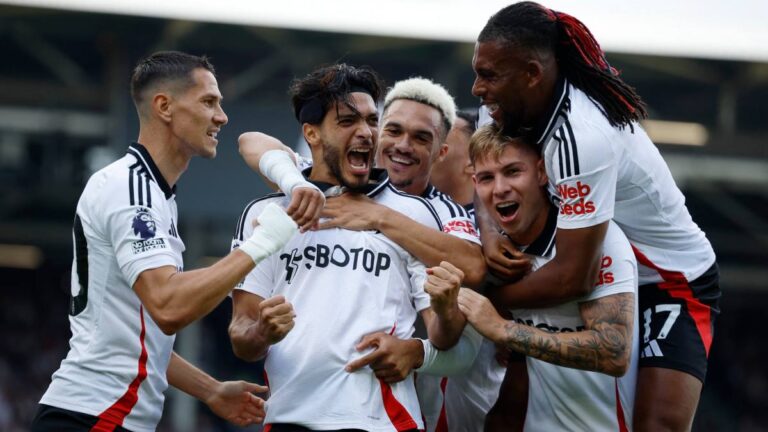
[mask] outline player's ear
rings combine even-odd
[[[154,114],[156,116],[166,123],[170,122],[172,118],[172,97],[166,93],[161,92],[153,95],[151,102],[152,111]]]
[[[544,74],[544,66],[540,60],[534,59],[529,59],[525,65],[525,76],[527,80],[527,87],[531,88],[537,86],[542,81]]]
[[[446,156],[448,152],[449,147],[448,146],[444,141],[443,143],[441,143],[438,149],[437,154],[436,161],[439,162],[443,161]]]
[[[539,158],[536,164],[537,176],[538,184],[542,187],[546,185],[548,181],[548,177],[546,171],[544,162],[544,158]]]
[[[303,123],[302,128],[303,135],[305,140],[310,147],[311,148],[321,145],[320,135],[319,130],[319,126],[307,123]]]

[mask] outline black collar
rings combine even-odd
[[[550,206],[550,208],[545,226],[541,233],[531,244],[524,248],[522,248],[525,253],[542,257],[545,257],[551,254],[555,244],[555,237],[557,226],[558,207]]]
[[[151,156],[145,147],[139,143],[133,142],[128,148],[127,153],[133,155],[142,166],[149,171],[152,178],[159,186],[164,193],[166,199],[170,199],[176,192],[176,184],[172,187],[169,186],[166,180],[162,175]]]
[[[539,122],[534,126],[530,136],[534,139],[538,146],[542,149],[554,130],[558,128],[560,124],[559,120],[566,118],[570,108],[569,84],[565,78],[559,78],[556,84],[554,92],[554,96],[550,103],[549,108],[545,111],[545,115],[541,117]]]
[[[428,184],[426,188],[420,196],[421,197],[427,199],[437,194],[437,190],[432,184]]]
[[[372,168],[369,182],[361,192],[370,197],[374,196],[384,189],[389,182],[389,179],[385,170],[377,168]],[[311,173],[312,165],[302,171],[303,176],[311,183],[319,188],[327,196],[336,196],[345,192],[345,188],[340,186],[324,182],[314,181],[310,180],[309,177]]]

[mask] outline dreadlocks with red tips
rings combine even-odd
[[[521,2],[507,6],[492,16],[478,37],[478,42],[501,41],[528,50],[549,50],[554,54],[561,72],[572,84],[580,89],[593,99],[612,125],[618,127],[624,127],[647,116],[646,106],[634,89],[621,79],[617,70],[609,65],[601,48],[587,27],[573,16],[551,10],[535,2]]]

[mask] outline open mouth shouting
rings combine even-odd
[[[499,216],[500,222],[505,223],[512,222],[510,221],[514,220],[519,208],[519,203],[515,201],[508,201],[496,204],[495,208]]]
[[[352,175],[368,175],[371,167],[372,151],[371,147],[359,147],[350,149],[347,153],[347,159]]]

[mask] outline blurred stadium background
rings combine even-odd
[[[488,17],[507,2],[487,1],[478,6],[462,0],[365,2],[329,1],[321,7],[296,0],[285,0],[268,5],[230,0],[211,2],[0,1],[0,220],[0,431],[26,431],[38,401],[67,349],[69,330],[67,319],[71,257],[71,223],[77,198],[89,175],[120,155],[137,135],[138,125],[128,91],[129,71],[138,59],[158,49],[176,49],[213,57],[230,121],[220,135],[219,156],[213,161],[195,160],[179,184],[180,231],[187,245],[186,268],[202,267],[227,252],[234,225],[245,202],[266,192],[261,180],[241,163],[236,144],[237,135],[248,130],[261,130],[296,144],[300,136],[285,96],[289,81],[320,65],[339,61],[373,66],[389,82],[421,74],[448,86],[462,108],[477,106],[469,91],[474,77],[470,66],[474,38]],[[694,427],[698,431],[768,431],[768,376],[764,313],[768,303],[768,29],[768,3],[763,0],[648,2],[633,5],[594,0],[578,2],[553,1],[546,4],[581,18],[601,41],[611,62],[648,102],[652,118],[647,127],[661,149],[686,197],[692,214],[714,244],[722,269],[722,315],[718,319],[708,378]],[[180,333],[176,349],[220,379],[261,380],[260,366],[241,362],[233,357],[226,332],[231,306],[227,300],[209,317]],[[170,391],[160,431],[237,431],[213,418],[206,408],[185,396]]]

